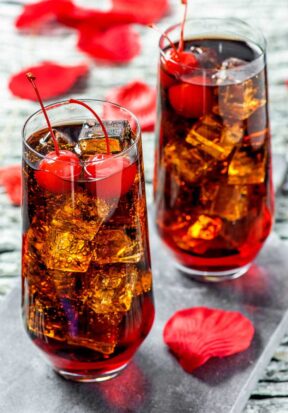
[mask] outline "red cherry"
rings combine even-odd
[[[209,87],[204,85],[206,84],[201,76],[198,76],[190,79],[191,83],[183,83],[171,86],[169,90],[169,97],[170,103],[175,111],[179,114],[185,117],[197,118],[203,115],[208,111],[212,104],[212,93]]]
[[[108,199],[121,196],[127,193],[133,184],[137,170],[135,163],[130,163],[129,159],[122,157],[116,157],[106,154],[97,154],[89,159],[89,163],[85,167],[86,178],[97,179],[88,183],[89,190],[93,195],[97,195],[101,198]]]
[[[58,155],[54,151],[47,154],[44,159],[40,162],[39,166],[39,170],[35,171],[35,177],[40,187],[49,191],[53,193],[63,193],[71,191],[71,186],[76,178],[81,174],[82,168],[78,159],[77,155],[67,150],[60,150]]]
[[[169,49],[165,54],[165,59],[162,60],[164,69],[168,72],[174,75],[180,75],[188,72],[192,69],[197,67],[198,63],[197,59],[193,53],[189,52],[177,52],[173,49]]]

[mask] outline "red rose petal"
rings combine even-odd
[[[155,22],[159,20],[169,12],[169,4],[168,0],[148,0],[144,1],[140,0],[112,0],[112,6],[115,11],[125,11],[130,12],[134,11],[141,18],[141,22],[148,24]]]
[[[199,307],[196,308],[186,309],[176,312],[168,321],[165,326],[163,334],[164,341],[175,355],[184,369],[190,373],[195,369],[203,364],[212,357],[224,357],[241,352],[247,349],[250,345],[254,335],[254,327],[250,320],[238,312],[229,311]]]
[[[13,204],[19,206],[21,203],[22,192],[21,177],[21,165],[14,165],[12,166],[0,168],[0,185],[4,187],[10,199]]]
[[[75,84],[79,77],[86,75],[89,69],[87,65],[83,64],[75,66],[64,66],[49,62],[44,62],[37,66],[27,68],[16,74],[11,77],[9,84],[10,91],[16,96],[22,98],[36,101],[37,98],[33,89],[27,80],[25,74],[28,72],[32,72],[37,78],[39,88],[43,100],[47,100],[56,97],[65,93]]]
[[[71,13],[74,7],[73,3],[69,0],[45,0],[36,3],[30,4],[25,5],[21,14],[17,18],[15,22],[15,26],[19,29],[23,29],[34,28],[40,26],[48,21],[57,19],[58,16],[66,15]]]
[[[98,31],[94,28],[85,24],[79,28],[78,48],[96,59],[116,63],[125,63],[129,61],[139,54],[140,50],[140,38],[138,33],[134,31],[132,27],[127,25],[121,25],[110,28],[104,31]]]
[[[141,16],[135,13],[128,11],[116,11],[112,9],[104,12],[100,10],[83,8],[78,7],[75,5],[73,9],[70,10],[70,13],[62,14],[58,14],[58,21],[63,24],[70,27],[77,28],[84,24],[85,26],[89,26],[94,32],[95,30],[100,31],[107,29],[113,26],[129,24],[136,23],[142,23]]]
[[[140,81],[134,81],[123,86],[114,88],[107,93],[106,100],[116,103],[130,110],[138,119],[143,131],[150,131],[154,129],[154,127],[156,116],[156,89]],[[119,116],[119,112],[113,110],[113,106],[107,105],[104,108],[104,115],[106,118],[115,116]]]

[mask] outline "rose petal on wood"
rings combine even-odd
[[[129,25],[121,25],[113,27],[103,31],[96,30],[89,25],[84,25],[79,28],[78,48],[92,57],[98,60],[114,63],[127,63],[140,53],[140,38],[138,33]]]
[[[144,1],[140,0],[112,0],[112,6],[115,11],[126,11],[130,12],[134,11],[140,18],[142,23],[149,24],[158,21],[169,12],[170,9],[168,0],[148,0]]]
[[[80,77],[87,75],[89,68],[86,64],[82,64],[74,66],[65,66],[50,62],[44,62],[39,65],[27,68],[16,74],[11,77],[9,83],[9,90],[16,96],[25,99],[36,101],[37,99],[33,89],[27,80],[25,74],[28,72],[32,72],[37,78],[37,83],[43,100],[47,100],[61,95],[69,91],[74,85]]]
[[[6,167],[0,168],[0,185],[4,187],[9,197],[13,205],[17,206],[21,205],[22,192],[21,175],[21,165],[13,165]]]
[[[134,81],[130,83],[110,90],[106,96],[106,100],[120,105],[131,111],[138,119],[143,131],[150,131],[154,129],[156,117],[156,89],[141,81]],[[109,105],[104,105],[104,115],[106,118],[115,116],[120,111],[113,110],[113,106]]]

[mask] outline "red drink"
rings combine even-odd
[[[184,41],[184,52],[194,56],[194,67],[175,61],[171,47],[163,37],[159,43],[162,48],[159,73],[158,134],[156,146],[154,191],[157,229],[160,235],[175,257],[181,269],[194,275],[217,280],[239,276],[245,272],[260,250],[271,230],[273,209],[273,199],[271,179],[271,160],[266,68],[264,50],[251,40],[226,35],[222,35],[218,25],[219,34],[194,37]],[[166,33],[172,37],[175,27]],[[190,21],[191,26],[197,28],[197,22]]]
[[[132,115],[120,108],[116,108],[125,120],[117,121],[104,121],[109,137],[111,156],[107,156],[105,139],[101,127],[95,120],[87,119],[87,112],[82,108],[70,113],[71,106],[65,102],[48,108],[49,117],[57,116],[59,121],[53,121],[53,129],[61,151],[71,151],[77,161],[58,161],[58,173],[52,173],[56,161],[47,159],[54,149],[49,130],[40,127],[41,115],[40,111],[29,119],[25,127],[23,170],[24,198],[23,207],[23,313],[26,330],[34,343],[42,350],[56,371],[68,378],[80,381],[91,381],[113,377],[128,363],[151,328],[154,316],[151,269],[148,237],[140,131]],[[43,162],[49,164],[50,171],[43,169]],[[94,106],[102,103],[91,102]]]

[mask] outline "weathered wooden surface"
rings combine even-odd
[[[19,163],[21,155],[21,128],[26,117],[38,108],[35,104],[12,97],[7,88],[9,75],[26,66],[48,59],[64,63],[78,63],[88,58],[75,50],[75,34],[69,30],[56,28],[52,33],[40,36],[27,35],[21,36],[15,32],[12,22],[19,12],[24,1],[1,1],[0,3],[0,124],[0,165]],[[196,17],[233,16],[248,20],[262,29],[268,41],[268,56],[270,87],[270,110],[274,152],[286,153],[288,144],[288,90],[283,83],[288,76],[288,48],[287,44],[288,32],[287,20],[288,12],[288,0],[261,0],[240,0],[236,1],[226,0],[191,0],[190,15]],[[144,79],[153,86],[156,82],[157,48],[157,34],[145,28],[138,28],[142,35],[143,51],[129,66],[119,67],[98,66],[91,62],[91,74],[86,84],[80,85],[73,93],[73,97],[103,98],[107,90],[111,87],[125,83],[133,79]],[[288,411],[288,338],[286,338],[276,352],[262,379],[255,390],[246,408],[245,413],[283,413]],[[0,187],[0,294],[5,295],[17,281],[20,269],[20,209],[11,206],[4,192]],[[277,213],[275,228],[279,236],[288,241],[288,184],[283,191],[278,194],[276,206]],[[151,200],[151,186],[153,166],[153,133],[143,135],[148,200]],[[172,0],[172,14],[161,21],[160,27],[164,28],[180,18],[180,11],[178,7],[178,0]],[[97,2],[78,0],[79,4],[98,6]],[[104,0],[101,5],[105,5]]]

